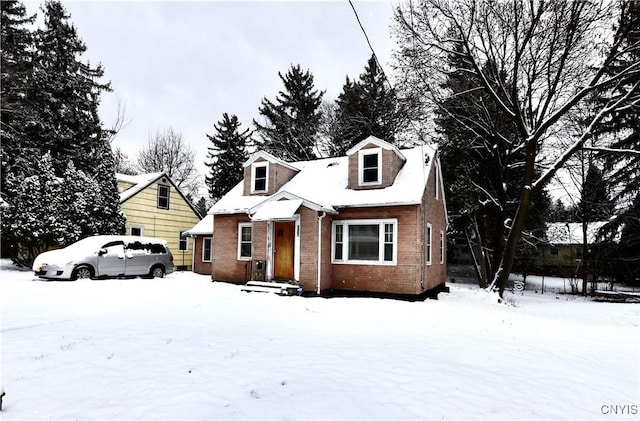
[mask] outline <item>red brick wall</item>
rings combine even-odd
[[[447,269],[446,260],[446,219],[444,201],[444,193],[442,190],[442,182],[438,183],[438,198],[435,197],[436,181],[435,173],[437,166],[432,164],[432,166],[423,198],[423,210],[424,210],[421,234],[422,238],[422,261],[425,269],[423,282],[424,290],[433,288],[445,282]],[[425,244],[426,238],[426,223],[432,224],[432,261],[431,265],[426,265],[426,248]],[[444,234],[444,263],[440,264],[439,243],[441,230]],[[435,161],[439,166],[439,160]]]
[[[323,214],[302,206],[298,212],[300,216],[300,278],[299,280],[305,291],[310,292],[317,292],[318,268],[317,264],[318,260],[317,250],[318,238],[318,218]],[[331,215],[325,215],[321,222],[321,230],[322,246],[320,284],[321,291],[332,288],[331,242]]]
[[[241,222],[250,222],[248,216],[243,214],[236,214],[232,215],[214,215],[213,252],[211,270],[213,280],[224,281],[235,283],[244,283],[245,273],[246,261],[238,260],[238,224]]]
[[[348,157],[348,185],[350,189],[356,190],[385,188],[393,184],[397,175],[404,163],[404,161],[393,151],[382,148],[381,162],[382,170],[382,184],[369,186],[359,186],[359,154],[357,151]],[[360,149],[365,149],[376,148],[377,146],[373,144],[369,144]]]
[[[297,172],[291,169],[276,163],[269,162],[268,169],[268,189],[266,193],[253,193],[253,195],[270,195],[274,194],[287,182],[293,178]],[[251,184],[252,166],[250,165],[244,168],[243,191],[243,195],[247,196],[252,195],[251,190]],[[266,160],[259,158],[254,162],[263,162]]]
[[[398,239],[397,262],[396,266],[384,265],[333,264],[332,271],[333,285],[334,289],[407,294],[420,294],[421,266],[420,239],[419,231],[420,205],[405,206],[381,207],[353,209],[342,209],[339,215],[335,216],[333,220],[364,219],[377,219],[396,218],[398,222]]]
[[[194,244],[195,242],[194,261],[194,272],[200,274],[204,274],[211,275],[211,262],[203,262],[202,260],[203,236],[199,236],[195,238]]]

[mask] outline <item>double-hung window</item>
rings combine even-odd
[[[188,239],[186,235],[184,233],[188,230],[184,229],[186,230],[180,230],[179,232],[178,247],[178,251],[179,251],[183,252],[188,250]]]
[[[346,220],[333,222],[332,239],[332,262],[337,263],[369,264],[380,265],[395,265],[397,260],[397,219],[384,219],[382,220]]]
[[[158,185],[157,207],[161,209],[169,209],[169,204],[170,190],[169,186],[163,185]]]
[[[372,185],[378,185],[382,183],[382,150],[379,148],[372,148],[370,149],[363,149],[358,152],[359,172],[359,185],[363,186]]]
[[[443,264],[444,262],[445,242],[445,238],[444,233],[441,229],[440,233],[439,244],[439,248],[440,264]]]
[[[240,223],[238,227],[238,260],[251,260],[252,254],[252,223]]]
[[[212,238],[210,237],[203,237],[202,256],[202,261],[205,262],[211,262],[212,258]]]
[[[253,164],[252,165],[252,172],[251,189],[252,193],[262,193],[267,192],[268,188],[268,162],[258,162]]]

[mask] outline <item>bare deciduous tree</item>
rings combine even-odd
[[[489,281],[502,294],[513,265],[517,246],[521,238],[523,226],[531,207],[532,199],[584,144],[602,119],[628,105],[639,88],[640,62],[630,63],[610,73],[606,72],[615,60],[630,48],[638,49],[638,43],[625,45],[621,40],[632,25],[619,19],[620,4],[615,2],[555,2],[512,0],[499,2],[475,0],[422,0],[400,5],[396,13],[396,33],[399,40],[398,67],[410,85],[404,86],[429,104],[441,107],[449,93],[441,87],[450,71],[451,55],[457,55],[476,83],[468,89],[482,91],[487,99],[487,115],[492,115],[491,108],[496,106],[516,128],[516,137],[501,138],[487,120],[480,118],[471,125],[461,117],[458,122],[466,128],[477,132],[477,143],[470,146],[480,148],[499,148],[504,158],[500,165],[524,168],[523,175],[518,182],[519,196],[517,210],[504,220],[505,232],[504,246]],[[634,80],[630,91],[602,103],[578,135],[555,155],[546,146],[570,121],[571,111],[582,105],[595,90],[608,86],[613,87]],[[451,117],[456,118],[456,109],[444,109]],[[487,194],[479,200],[499,202]],[[495,142],[486,142],[487,133]]]
[[[199,181],[200,175],[193,164],[195,160],[195,154],[188,144],[183,141],[182,134],[177,132],[171,127],[157,131],[155,135],[149,138],[147,145],[138,153],[136,165],[141,172],[164,172],[172,179],[185,195],[192,197],[196,197],[199,186]]]

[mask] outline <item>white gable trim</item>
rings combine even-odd
[[[247,214],[252,215],[256,213],[260,207],[270,202],[284,200],[301,201],[302,205],[310,209],[318,211],[325,212],[331,214],[337,214],[338,212],[331,206],[324,206],[308,200],[304,198],[286,191],[280,191],[262,202],[248,209]]]
[[[243,167],[245,168],[249,166],[261,158],[272,163],[276,163],[297,172],[301,170],[267,152],[263,151],[258,151],[251,156],[244,164],[243,162]]]
[[[365,146],[369,144],[372,144],[380,148],[393,151],[399,157],[404,161],[406,161],[406,158],[397,147],[389,143],[374,136],[370,136],[357,144],[347,151],[346,155],[349,156],[357,152]]]

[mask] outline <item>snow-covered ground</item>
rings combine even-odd
[[[509,304],[499,304],[494,296],[469,285],[453,284],[450,294],[441,294],[438,301],[412,302],[367,298],[305,298],[241,292],[238,286],[212,282],[205,276],[177,272],[162,280],[125,280],[54,282],[36,281],[30,272],[14,270],[3,260],[0,281],[2,312],[2,385],[6,393],[1,419],[470,419],[638,419],[640,415],[640,304],[597,303],[577,296],[534,293],[508,294]]]

